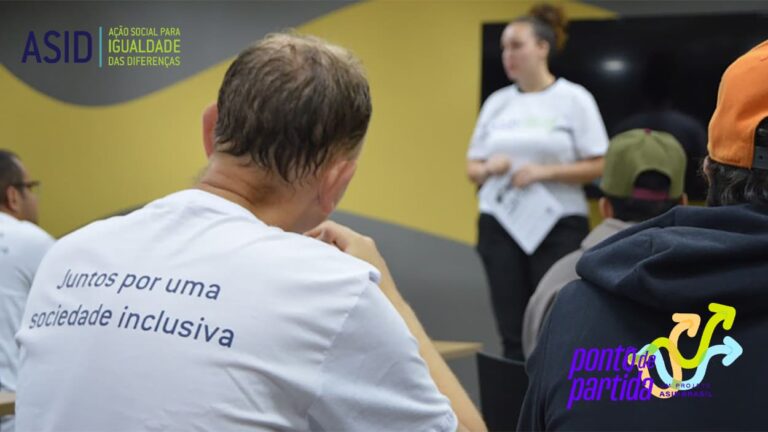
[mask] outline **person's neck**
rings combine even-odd
[[[209,160],[209,166],[198,182],[197,188],[221,197],[237,204],[247,209],[263,222],[268,225],[278,227],[285,231],[294,232],[300,224],[301,209],[293,203],[297,201],[291,199],[291,195],[297,193],[289,185],[264,172],[252,164],[234,156],[218,153],[214,153]]]
[[[535,93],[544,90],[554,84],[556,78],[547,68],[529,77],[517,79],[517,85],[520,90],[525,93]]]
[[[13,212],[8,208],[4,206],[0,206],[0,213],[7,215],[14,218],[15,219],[21,221],[21,217]]]

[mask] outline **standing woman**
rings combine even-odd
[[[582,186],[601,175],[608,138],[598,107],[593,97],[584,87],[552,74],[548,62],[564,44],[566,20],[563,9],[545,4],[532,7],[529,15],[513,20],[504,30],[501,39],[503,65],[508,78],[516,83],[494,92],[483,104],[469,148],[467,170],[470,180],[480,188],[489,177],[504,175],[511,171],[511,185],[520,188],[539,181],[560,202],[564,210],[563,216],[531,255],[527,255],[493,216],[489,214],[490,204],[480,199],[477,250],[482,260],[489,283],[497,325],[502,337],[504,357],[523,360],[521,343],[522,321],[527,302],[546,271],[560,258],[577,249],[588,232],[588,207]]]

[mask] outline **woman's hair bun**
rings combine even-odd
[[[529,14],[532,17],[537,19],[551,27],[555,35],[556,48],[558,51],[562,50],[565,44],[567,37],[566,29],[568,24],[568,20],[563,8],[560,6],[556,6],[548,3],[536,4],[530,9]]]

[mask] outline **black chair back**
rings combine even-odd
[[[525,369],[525,363],[496,357],[483,353],[478,353],[477,358],[480,392],[481,411],[489,431],[512,431],[516,430],[522,404],[528,385],[528,379]]]

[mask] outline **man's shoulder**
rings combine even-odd
[[[88,243],[88,239],[95,238],[99,238],[109,231],[110,227],[114,225],[116,221],[124,216],[116,216],[109,218],[91,222],[86,225],[76,229],[60,237],[54,246],[56,250],[69,248],[78,245]]]
[[[2,226],[2,231],[4,236],[14,242],[25,246],[37,249],[41,248],[46,249],[50,247],[55,241],[53,237],[37,225],[27,221],[16,221]]]
[[[545,274],[538,285],[537,291],[542,289],[559,291],[563,287],[569,282],[579,278],[575,269],[577,263],[583,254],[583,250],[577,249],[564,256],[554,263]]]
[[[535,308],[540,316],[539,320],[543,320],[552,306],[554,299],[558,297],[561,291],[572,282],[580,280],[575,268],[577,263],[583,254],[583,250],[579,249],[564,256],[551,266],[539,283],[529,303],[529,308],[533,314]]]
[[[380,271],[367,262],[343,252],[334,246],[313,238],[304,235],[277,230],[273,234],[282,243],[281,248],[285,252],[276,258],[283,258],[287,261],[294,261],[297,266],[297,271],[312,273],[316,272],[328,276],[336,275],[343,277],[357,277],[366,282],[370,281],[376,283],[380,281]],[[252,253],[261,254],[261,250],[253,250]]]
[[[626,339],[631,331],[626,327],[627,323],[644,322],[646,317],[652,315],[656,317],[658,311],[653,311],[631,299],[609,292],[586,280],[577,279],[564,286],[554,300],[548,319],[550,346],[560,348],[582,346],[608,346],[612,344],[631,342]]]
[[[615,296],[604,291],[589,281],[583,279],[577,278],[565,284],[559,292],[553,308],[553,313],[555,312],[554,308],[558,308],[558,313],[567,315],[579,312],[585,313],[592,307],[598,304],[611,301]]]

